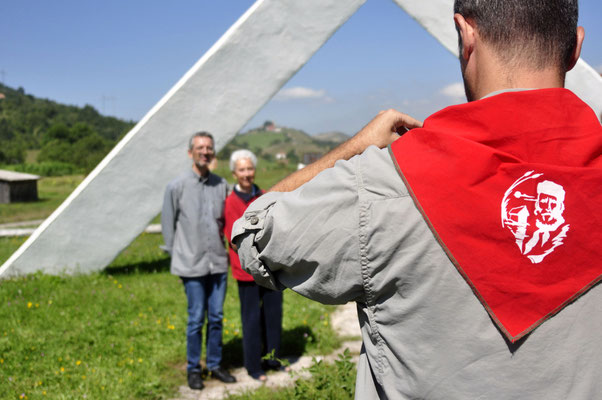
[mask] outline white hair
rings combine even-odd
[[[250,151],[245,149],[240,149],[242,150],[237,150],[232,153],[230,159],[230,163],[229,163],[231,171],[235,170],[236,163],[238,160],[247,158],[250,159],[254,167],[258,166],[257,165],[257,159],[255,155]]]

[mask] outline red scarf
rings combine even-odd
[[[410,131],[391,145],[390,149],[399,171],[417,206],[447,254],[505,336],[513,342],[527,334],[596,284],[602,277],[602,128],[591,108],[566,89],[545,89],[505,93],[462,105],[449,107],[429,117],[422,128]]]

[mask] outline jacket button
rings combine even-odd
[[[249,222],[253,225],[254,225],[258,224],[259,220],[260,219],[256,216],[252,216],[249,220]]]

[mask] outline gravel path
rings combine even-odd
[[[35,230],[44,220],[33,220],[31,221],[17,222],[0,224],[0,237],[13,237],[28,236],[32,234]],[[152,224],[147,226],[145,230],[146,233],[161,233],[161,224]]]
[[[300,376],[309,376],[307,369],[312,365],[312,356],[303,356],[296,359],[289,359],[292,372],[276,372],[268,373],[268,381],[264,384],[251,378],[243,367],[229,371],[236,377],[237,382],[233,384],[225,384],[213,379],[204,381],[205,387],[202,391],[191,390],[187,385],[179,387],[179,396],[171,400],[206,400],[221,399],[227,395],[255,390],[263,385],[274,388],[291,385]],[[318,356],[314,358],[331,362],[337,358],[347,347],[353,356],[353,361],[356,362],[361,349],[361,335],[358,322],[355,303],[349,303],[339,307],[331,316],[331,323],[337,334],[345,340],[340,348],[332,354],[324,356]]]

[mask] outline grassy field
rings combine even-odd
[[[75,276],[51,276],[40,274],[0,281],[0,399],[49,398],[58,399],[160,399],[173,397],[178,387],[186,382],[185,355],[186,301],[180,279],[169,274],[169,258],[158,248],[162,241],[162,235],[142,234],[102,272]],[[308,300],[290,291],[285,291],[282,342],[283,355],[328,354],[341,344],[329,325],[329,314],[335,309]],[[0,223],[45,218],[82,180],[81,175],[41,179],[39,187],[41,202],[0,205]],[[242,345],[239,300],[235,281],[230,277],[224,311],[223,362],[226,367],[242,367]],[[263,162],[258,169],[258,185],[267,189],[291,171],[275,163]],[[0,237],[0,263],[4,262],[26,239]],[[216,172],[232,181],[227,162],[221,162]],[[311,380],[298,380],[296,391],[312,388]],[[273,398],[273,393],[258,391],[256,399]],[[313,372],[332,369],[317,362]],[[288,398],[289,389],[283,389],[279,398]],[[253,398],[254,394],[245,394],[242,398]]]
[[[0,224],[5,223],[24,221],[43,219],[47,218],[81,182],[84,177],[80,175],[75,175],[71,176],[47,177],[42,178],[38,183],[38,187],[39,201],[7,204],[0,204]],[[294,171],[294,166],[275,162],[260,160],[256,175],[256,182],[261,188],[266,190],[289,174]],[[215,173],[223,177],[231,183],[235,182],[229,169],[228,160],[219,160]],[[155,218],[152,222],[158,222],[159,218]]]
[[[76,176],[44,177],[38,181],[38,193],[39,201],[31,202],[4,204],[0,204],[0,223],[44,219],[50,215],[77,186],[83,180],[83,176],[77,175]]]
[[[70,277],[36,274],[21,278],[0,281],[0,399],[39,398],[68,399],[159,399],[173,396],[178,385],[185,384],[185,347],[186,301],[181,282],[168,272],[168,259],[157,247],[162,241],[160,235],[143,234],[103,272]],[[329,313],[334,309],[308,300],[286,290],[284,300],[282,355],[325,354],[338,347],[339,341],[329,325]],[[242,347],[239,303],[235,281],[230,279],[224,311],[224,339],[223,362],[226,367],[242,366]],[[0,247],[8,246],[4,240]]]

